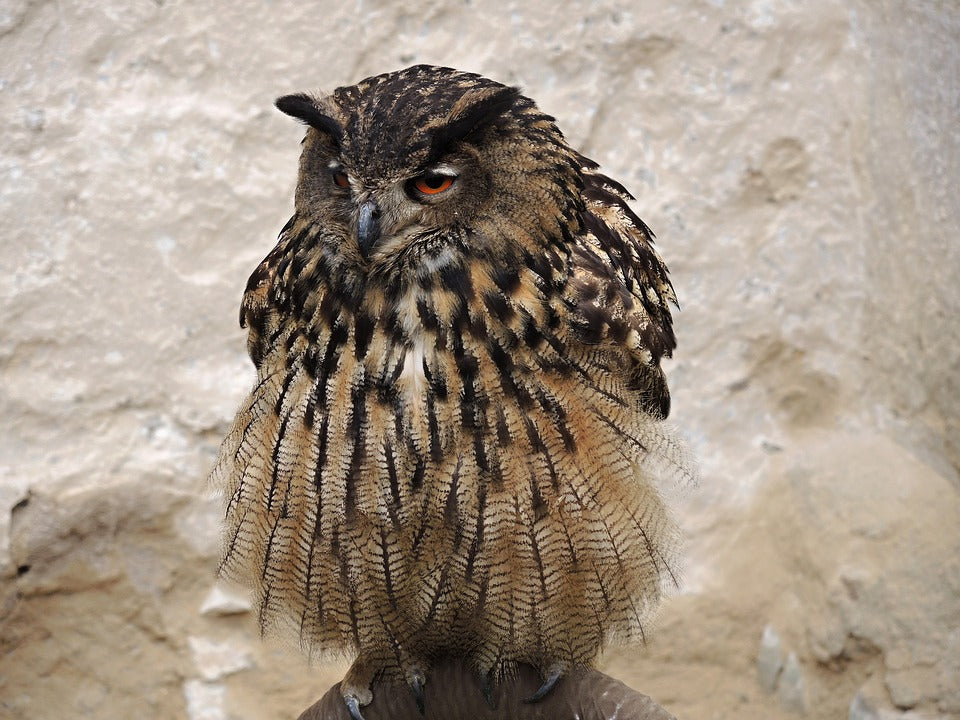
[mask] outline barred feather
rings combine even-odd
[[[664,425],[670,398],[659,363],[675,346],[669,307],[675,296],[649,230],[627,205],[628,192],[568,146],[552,121],[521,95],[479,76],[420,66],[373,78],[319,100],[301,96],[280,106],[314,125],[306,133],[295,214],[248,284],[241,311],[258,377],[223,444],[213,478],[227,500],[223,572],[254,588],[262,627],[291,626],[308,653],[352,652],[388,673],[450,654],[466,656],[484,673],[499,674],[521,660],[543,667],[592,662],[605,642],[638,640],[665,587],[675,583],[676,528],[665,501],[670,485],[693,482],[681,448]],[[405,181],[437,161],[456,166],[463,189],[443,205],[400,200]],[[383,236],[368,257],[357,242],[357,204],[378,197]],[[351,177],[351,193],[336,195],[328,176],[331,161]]]

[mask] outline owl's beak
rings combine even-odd
[[[380,209],[374,201],[368,200],[361,205],[358,221],[357,239],[361,252],[364,257],[368,257],[373,248],[379,240],[381,231],[379,219],[380,219]]]

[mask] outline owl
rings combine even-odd
[[[671,316],[674,291],[649,229],[630,207],[628,190],[567,144],[553,120],[516,88],[450,68],[421,65],[369,78],[324,96],[287,95],[276,106],[306,124],[293,215],[247,284],[239,314],[257,377],[223,444],[213,478],[226,500],[222,572],[252,587],[262,629],[290,633],[310,656],[348,654],[355,659],[340,688],[353,718],[361,718],[375,677],[403,679],[421,702],[432,664],[454,657],[467,660],[488,686],[523,661],[538,668],[544,683],[530,701],[541,699],[571,666],[591,664],[607,642],[641,639],[646,619],[675,577],[673,562],[677,534],[668,503],[668,489],[691,478],[681,447],[664,426],[671,400],[660,361],[676,347]]]

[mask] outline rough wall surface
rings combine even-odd
[[[416,62],[449,64],[523,86],[579,147],[635,193],[637,211],[656,231],[683,305],[677,357],[669,368],[676,414],[701,461],[703,485],[680,512],[690,536],[686,589],[666,605],[645,649],[611,653],[605,668],[684,718],[960,718],[960,194],[960,9],[955,2],[708,0],[637,2],[437,2],[418,5],[238,0],[228,4],[6,0],[0,4],[0,659],[0,716],[38,720],[67,717],[220,719],[294,718],[340,676],[343,666],[309,667],[295,652],[260,642],[246,600],[214,585],[219,510],[204,494],[204,480],[236,405],[253,377],[236,319],[240,291],[289,214],[302,129],[270,107],[274,96],[334,86]]]

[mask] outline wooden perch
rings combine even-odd
[[[576,669],[562,679],[553,691],[538,703],[529,704],[522,701],[534,693],[543,681],[531,666],[521,665],[515,676],[506,678],[492,689],[496,709],[491,709],[484,697],[478,677],[460,661],[453,661],[432,669],[425,690],[426,716],[420,715],[411,692],[405,685],[381,681],[373,686],[374,703],[361,708],[366,720],[528,720],[664,720],[677,720],[649,697],[598,671],[585,668]],[[300,716],[298,720],[351,720],[341,697],[338,683],[317,702]]]

